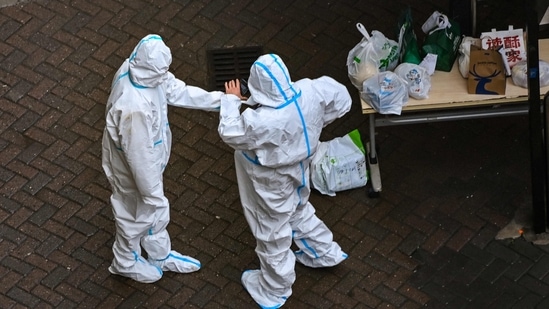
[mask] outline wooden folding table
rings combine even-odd
[[[528,102],[528,89],[514,85],[511,77],[507,77],[506,95],[485,95],[467,94],[467,79],[463,78],[455,62],[453,69],[449,72],[437,71],[431,76],[431,88],[428,99],[419,100],[410,98],[408,102],[402,109],[401,115],[383,115],[379,114],[361,98],[362,113],[369,116],[369,140],[367,144],[367,159],[369,166],[371,186],[370,197],[376,197],[382,189],[381,178],[375,140],[375,131],[377,127],[438,121],[505,116],[527,114],[529,109]],[[549,62],[549,39],[539,40],[539,59]],[[549,90],[549,86],[540,88],[540,93],[545,95]]]

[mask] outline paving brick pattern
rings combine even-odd
[[[204,267],[198,272],[186,275],[167,273],[155,284],[140,284],[109,273],[114,227],[109,201],[110,189],[101,169],[101,137],[104,124],[104,108],[113,74],[141,37],[152,32],[164,36],[174,55],[172,72],[189,84],[208,88],[207,49],[212,48],[261,45],[266,52],[276,52],[287,62],[294,79],[329,75],[348,85],[356,102],[348,115],[325,128],[324,141],[359,128],[364,136],[369,132],[365,116],[361,115],[357,96],[347,78],[345,63],[348,51],[361,39],[353,25],[360,21],[370,30],[379,30],[393,39],[400,10],[410,3],[417,24],[435,10],[447,11],[448,1],[354,1],[98,0],[36,0],[0,8],[0,308],[252,308],[256,307],[240,284],[242,270],[258,267],[252,238],[240,207],[231,149],[222,143],[217,134],[218,116],[214,113],[170,108],[170,119],[174,136],[173,153],[165,174],[166,193],[172,204],[170,231],[175,249],[200,259]],[[518,209],[531,207],[527,116],[462,121],[380,128],[377,135],[384,188],[380,198],[370,199],[365,188],[338,193],[335,198],[314,193],[310,199],[350,258],[332,269],[310,269],[297,265],[297,280],[287,308],[549,308],[549,247],[533,244],[523,239],[495,240],[495,234],[511,220]]]

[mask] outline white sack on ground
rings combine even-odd
[[[344,136],[325,142],[321,142],[311,162],[311,182],[314,188],[323,194],[331,196],[335,196],[337,192],[360,187],[366,186],[368,178],[366,169],[365,152],[360,139],[360,135],[357,129]]]

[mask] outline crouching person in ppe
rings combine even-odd
[[[256,250],[261,269],[245,271],[242,276],[242,284],[257,304],[264,308],[280,308],[292,293],[292,286],[295,280],[295,260],[309,267],[328,267],[336,265],[346,259],[347,255],[333,239],[333,234],[315,214],[315,209],[308,200],[310,195],[309,164],[318,145],[322,128],[349,111],[352,100],[345,86],[326,76],[312,80],[307,78],[292,83],[287,67],[278,55],[270,54],[259,57],[251,67],[248,84],[250,96],[245,103],[255,107],[240,111],[242,97],[238,80],[225,83],[226,93],[221,99],[219,133],[223,141],[235,149],[235,165],[239,191],[244,213],[252,233],[256,239]],[[300,250],[292,252],[291,247],[293,241]]]
[[[164,194],[163,181],[163,172],[169,160],[172,138],[167,116],[168,104],[173,106],[211,111],[219,111],[221,92],[208,92],[200,88],[187,85],[168,71],[172,60],[171,52],[160,36],[152,34],[143,38],[137,45],[115,74],[106,108],[106,125],[103,136],[102,147],[102,165],[113,191],[110,199],[115,220],[116,233],[113,248],[114,257],[109,272],[128,277],[139,282],[150,283],[159,280],[165,271],[184,273],[196,271],[202,266],[199,261],[191,257],[183,255],[171,249],[171,241],[166,229],[170,216],[169,202]],[[147,260],[142,255],[142,247],[147,254]]]

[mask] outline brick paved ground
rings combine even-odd
[[[173,153],[165,175],[166,193],[172,204],[170,231],[175,249],[200,259],[204,267],[197,273],[182,275],[167,273],[157,284],[140,284],[108,273],[114,227],[108,201],[110,189],[100,167],[100,140],[104,124],[104,106],[113,74],[140,38],[149,33],[162,34],[174,53],[172,71],[190,84],[208,87],[206,49],[219,47],[261,45],[265,51],[281,54],[296,79],[327,74],[349,85],[345,64],[347,51],[360,39],[353,25],[359,21],[392,37],[398,16],[405,3],[414,6],[414,19],[422,21],[434,10],[446,11],[447,1],[392,1],[394,7],[381,6],[378,1],[275,1],[65,0],[51,1],[37,0],[0,9],[0,223],[0,308],[132,308],[252,308],[256,307],[240,284],[241,271],[257,266],[253,239],[241,212],[231,150],[221,142],[217,134],[218,117],[215,113],[170,109],[170,119],[174,135]],[[298,265],[294,293],[285,307],[292,308],[539,308],[549,308],[549,247],[533,244],[523,238],[495,240],[496,234],[511,220],[517,210],[531,208],[527,117],[514,117],[380,128],[378,136],[384,191],[379,199],[369,199],[365,188],[338,193],[334,198],[314,193],[311,200],[350,258],[333,269],[309,269]],[[329,126],[323,135],[325,140],[342,135],[357,127],[367,135],[366,117],[360,114],[357,95],[353,92],[356,103],[349,115]]]

